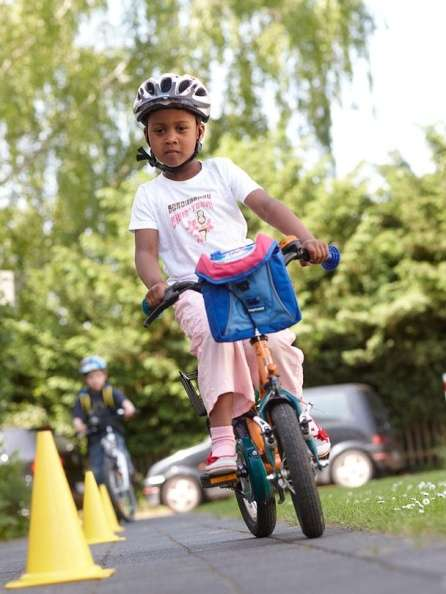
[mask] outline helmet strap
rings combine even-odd
[[[155,167],[163,172],[174,173],[178,172],[182,168],[187,164],[196,158],[202,147],[201,139],[197,139],[194,151],[190,157],[186,159],[183,163],[174,167],[168,166],[162,163],[161,164],[153,154],[151,149],[148,153],[143,147],[139,147],[137,151],[136,160],[139,161],[147,160],[151,167]]]

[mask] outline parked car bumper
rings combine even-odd
[[[376,468],[380,473],[397,472],[401,470],[404,466],[404,459],[402,453],[398,450],[392,450],[390,451],[385,451],[371,452],[371,457],[374,463]]]
[[[147,477],[144,482],[143,493],[145,497],[148,504],[155,507],[161,504],[161,488],[165,481],[165,477],[156,475],[152,477]]]

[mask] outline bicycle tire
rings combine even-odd
[[[133,521],[136,513],[136,496],[132,485],[130,476],[128,476],[128,485],[124,490],[122,487],[123,480],[121,471],[117,466],[114,460],[106,457],[104,464],[104,473],[105,483],[109,493],[114,508],[118,518],[127,522]],[[126,465],[126,470],[128,474],[128,468]]]
[[[323,534],[325,527],[323,512],[310,460],[310,453],[305,441],[294,409],[288,404],[284,402],[279,402],[271,410],[271,416],[273,428],[284,464],[289,474],[288,478],[294,491],[291,496],[298,520],[303,533],[309,538],[317,538]]]
[[[255,536],[259,538],[270,536],[274,530],[276,523],[276,502],[273,496],[269,499],[262,503],[258,503],[254,501],[250,503],[239,490],[235,492],[238,506],[243,519],[250,532]]]

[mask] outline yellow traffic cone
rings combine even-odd
[[[109,525],[97,484],[92,471],[87,471],[85,475],[85,484],[83,514],[83,525],[85,537],[88,544],[93,544],[125,540],[125,538],[116,536]]]
[[[31,586],[94,579],[102,579],[110,576],[115,569],[104,569],[95,565],[88,546],[85,540],[71,493],[57,451],[51,431],[40,431],[37,435],[36,457],[32,493],[31,514],[26,572],[18,580],[7,583],[5,588],[21,588]]]
[[[99,487],[100,494],[107,520],[112,531],[115,532],[121,532],[125,530],[118,522],[110,497],[107,487],[103,483]]]

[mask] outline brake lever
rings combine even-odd
[[[309,253],[307,249],[302,247],[301,243],[296,239],[285,241],[280,243],[281,250],[284,257],[285,263],[287,265],[293,260],[297,259],[304,261],[310,261],[310,257]]]

